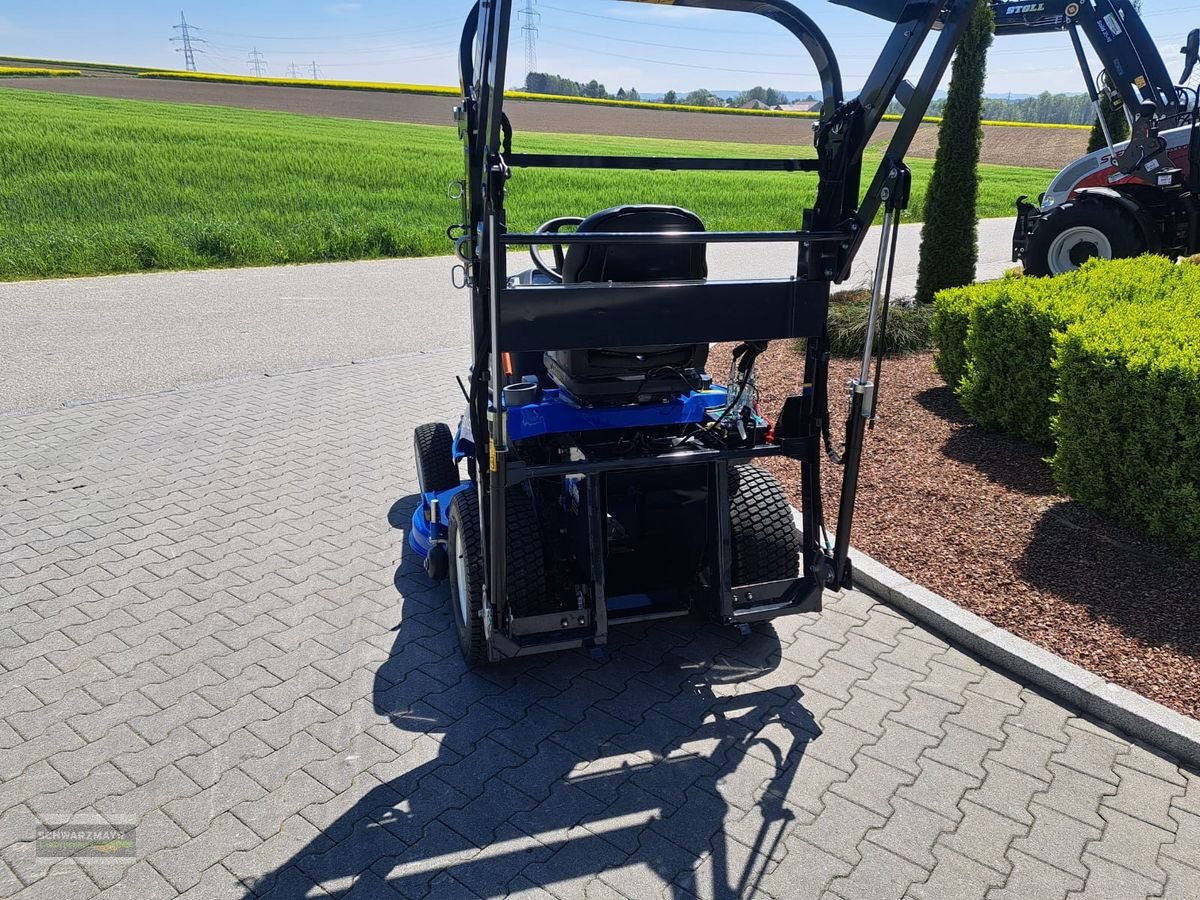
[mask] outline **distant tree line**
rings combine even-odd
[[[537,72],[528,73],[523,91],[563,96],[638,101],[642,99],[636,88],[620,88],[615,94],[609,93],[603,84],[594,79],[586,83],[576,81],[556,74]],[[661,102],[665,104],[677,104],[706,107],[740,107],[756,101],[770,107],[789,104],[789,98],[778,89],[756,86],[727,99],[713,94],[710,90],[701,88],[682,95],[674,90],[667,91]]]
[[[683,95],[673,90],[667,91],[660,102],[670,105],[680,104],[689,106],[739,108],[756,100],[770,107],[787,105],[791,102],[787,96],[778,90],[761,86],[756,86],[727,99],[717,96],[707,89],[698,89]],[[814,99],[810,94],[806,99],[810,101]]]
[[[1059,124],[1092,125],[1096,120],[1095,112],[1087,95],[1046,92],[1031,97],[1015,98],[990,97],[983,100],[983,116],[985,120]],[[786,106],[791,102],[788,96],[774,88],[756,86],[729,98],[723,98],[704,88],[685,93],[669,90],[660,101],[665,104],[720,108],[739,108],[756,101],[769,107]],[[530,92],[583,98],[637,100],[642,99],[636,88],[621,89],[611,94],[603,84],[594,79],[585,83],[551,73],[532,72],[528,75],[523,89]],[[944,114],[947,100],[943,97],[930,106],[929,115],[940,116]],[[904,108],[894,102],[889,112],[900,114]],[[810,94],[805,100],[814,100]]]
[[[1021,98],[1003,98],[989,97],[983,99],[983,116],[984,120],[1027,122],[1033,123],[1089,125],[1094,123],[1096,118],[1094,109],[1088,96],[1084,94],[1057,94],[1043,92],[1036,96]],[[930,105],[929,116],[943,116],[947,100],[942,98]],[[899,113],[904,110],[895,102],[889,112]]]
[[[620,87],[615,94],[610,94],[603,84],[594,79],[586,83],[578,82],[552,73],[531,72],[527,76],[523,89],[527,92],[596,99],[615,99],[636,101],[641,99],[636,88],[625,89]]]

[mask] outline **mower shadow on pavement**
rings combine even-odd
[[[780,639],[769,626],[742,638],[734,631],[683,619],[620,628],[602,660],[581,652],[539,656],[469,671],[460,657],[447,588],[428,579],[416,554],[406,551],[396,574],[400,622],[390,655],[376,673],[373,702],[396,730],[379,738],[398,751],[395,759],[371,769],[382,781],[277,869],[263,876],[246,895],[301,899],[315,882],[335,897],[492,897],[535,887],[582,897],[584,884],[599,876],[628,896],[739,897],[754,895],[764,875],[782,858],[794,815],[786,801],[801,756],[821,733],[794,683],[753,684],[779,667]],[[409,497],[394,505],[388,519],[404,528],[419,498]]]

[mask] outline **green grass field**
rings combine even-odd
[[[0,88],[0,280],[137,271],[445,254],[451,249],[444,230],[459,218],[458,202],[447,199],[448,183],[461,176],[461,150],[452,128],[365,122],[223,108],[79,97]],[[579,172],[518,170],[510,182],[510,227],[525,229],[557,215],[582,215],[618,203],[674,203],[696,210],[714,230],[798,228],[803,208],[812,202],[815,177],[802,174]],[[516,149],[532,152],[598,152],[619,154],[787,156],[797,149],[777,146],[517,133]],[[980,209],[982,216],[1010,215],[1016,195],[1043,191],[1053,173],[1043,170],[985,166]],[[921,209],[931,163],[914,159],[915,191],[912,217]]]

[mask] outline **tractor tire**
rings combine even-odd
[[[800,575],[801,536],[793,518],[791,507],[780,484],[770,473],[753,465],[745,464],[729,467],[732,556],[731,584],[739,586],[796,578]]]
[[[1074,200],[1070,200],[1046,212],[1036,223],[1027,241],[1024,259],[1025,274],[1038,277],[1058,275],[1078,269],[1088,259],[1097,257],[1105,259],[1128,258],[1142,254],[1148,249],[1145,238],[1138,223],[1129,213],[1114,202],[1086,195]]]
[[[458,467],[453,458],[453,439],[449,427],[443,423],[423,424],[416,428],[414,434],[414,445],[419,489],[422,493],[439,492],[456,487],[460,482]]]
[[[477,491],[471,489],[455,494],[449,512],[448,541],[451,601],[462,654],[469,667],[476,667],[488,662],[482,618],[484,579],[483,548]],[[526,598],[541,599],[546,591],[544,550],[533,503],[522,491],[514,490],[507,496],[507,573],[509,596],[517,600]]]

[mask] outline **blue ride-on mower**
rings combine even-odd
[[[464,147],[463,220],[449,230],[459,260],[458,277],[471,294],[472,356],[465,414],[455,430],[440,422],[416,428],[415,451],[421,497],[408,537],[432,577],[447,577],[463,655],[471,665],[568,648],[601,648],[618,624],[701,613],[734,627],[821,609],[822,591],[851,585],[850,533],[864,432],[874,413],[879,361],[872,350],[885,321],[900,218],[910,190],[903,157],[947,69],[976,0],[839,0],[834,2],[893,23],[879,58],[857,97],[847,99],[834,51],[812,18],[785,0],[675,0],[675,6],[739,12],[771,19],[798,38],[820,75],[824,103],[815,127],[816,158],[764,159],[523,154],[502,106],[513,0],[481,0],[466,20],[460,51],[462,102],[454,111]],[[816,198],[797,231],[712,232],[689,210],[613,197],[611,208],[557,218],[526,234],[506,227],[506,185],[525,168],[707,172],[786,172],[817,179]],[[840,450],[830,430],[827,319],[831,284],[849,278],[853,260],[881,211],[883,224],[861,372],[849,387],[850,409]],[[708,279],[708,244],[773,242],[796,247],[794,276],[733,281]],[[758,407],[754,365],[770,340],[806,341],[803,386],[770,421]],[[861,188],[864,151],[894,99],[905,109],[865,193]],[[835,535],[826,534],[822,507],[821,464],[827,455],[843,472]],[[779,482],[755,463],[770,457],[798,461],[801,478],[799,522]],[[711,343],[736,343],[728,379],[721,385],[706,368]],[[508,252],[528,247],[532,268],[510,274]],[[915,84],[905,80],[927,38],[933,45]]]

